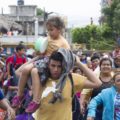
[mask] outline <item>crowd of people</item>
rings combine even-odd
[[[120,68],[120,47],[118,46],[110,53],[107,52],[105,53],[94,52],[89,54],[78,50],[77,53],[73,51],[67,41],[62,34],[64,27],[64,22],[58,17],[52,17],[46,22],[46,26],[48,33],[47,39],[48,41],[48,45],[45,53],[35,52],[31,55],[26,55],[27,47],[22,43],[18,44],[14,53],[4,59],[1,56],[0,65],[0,85],[1,89],[0,94],[0,110],[2,110],[0,116],[0,120],[114,120],[112,119],[119,120],[120,118],[119,106],[120,96]],[[1,49],[1,54],[3,51]]]

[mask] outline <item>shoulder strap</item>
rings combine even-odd
[[[22,61],[24,64],[24,60],[26,59],[26,56],[24,55],[22,55]]]
[[[69,74],[68,75],[68,76],[70,80],[72,88],[72,93],[71,97],[73,97],[74,93],[74,83],[73,78],[71,73]]]
[[[16,54],[13,56],[13,67],[15,67],[17,59]]]
[[[16,55],[14,55],[13,58],[14,65],[15,64],[17,60]]]
[[[13,57],[14,66],[16,64],[17,58],[16,53]],[[22,56],[22,62],[24,63],[25,56]]]

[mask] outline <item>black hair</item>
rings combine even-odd
[[[49,63],[51,59],[57,61],[61,62],[62,63],[63,62],[63,58],[62,54],[56,51],[54,51],[51,55],[49,59]]]
[[[61,65],[63,61],[63,57],[62,54],[56,51],[54,51],[49,58],[49,64],[51,60],[53,60],[61,62]],[[41,83],[44,87],[47,81],[50,76],[50,72],[48,66],[45,70],[44,75],[45,75],[45,79],[43,80],[41,80]]]
[[[112,66],[112,60],[111,62],[110,58],[102,58],[100,61],[99,65],[101,68],[101,64],[105,61],[109,61],[111,66]]]
[[[120,72],[116,72],[118,73],[115,73],[113,77],[113,81],[115,81],[116,76],[119,75],[120,75]]]
[[[21,44],[19,44],[18,46],[17,44],[16,51],[18,51],[24,49],[26,49],[25,45]]]
[[[91,61],[96,60],[94,59],[99,59],[100,61],[100,57],[98,55],[94,55],[91,57]]]
[[[59,17],[55,16],[57,17],[52,17],[47,20],[46,25],[47,26],[48,25],[53,26],[58,29],[61,30],[65,28],[65,26],[63,20]]]

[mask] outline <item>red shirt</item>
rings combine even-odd
[[[16,66],[19,66],[23,64],[27,61],[26,57],[20,56],[19,56],[16,54],[13,55],[7,58],[6,62],[6,66],[8,63],[13,64],[14,68],[16,68]]]

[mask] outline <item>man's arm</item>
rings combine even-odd
[[[98,77],[92,72],[94,71],[92,71],[87,67],[83,64],[81,63],[78,57],[76,57],[76,64],[84,73],[87,78],[85,81],[83,88],[95,88],[99,87],[102,83]]]
[[[80,110],[82,114],[84,114],[86,110],[87,106],[91,96],[92,90],[93,89],[83,89],[81,93],[80,100],[79,99],[80,105]]]

